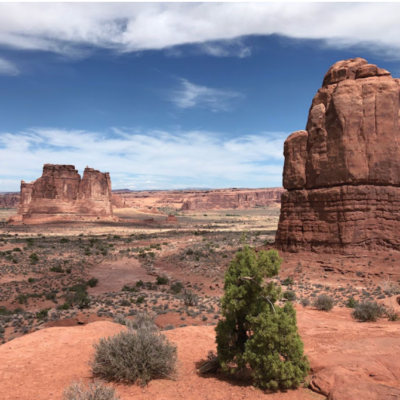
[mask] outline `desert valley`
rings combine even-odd
[[[153,379],[145,386],[122,383],[107,383],[123,399],[258,399],[317,400],[400,399],[400,217],[400,80],[392,78],[389,72],[360,58],[337,62],[328,70],[310,108],[306,129],[289,135],[284,146],[283,188],[243,189],[199,189],[146,191],[112,190],[112,175],[87,167],[81,176],[73,165],[44,164],[42,176],[30,184],[22,180],[20,193],[2,193],[0,198],[0,396],[2,400],[62,399],[64,389],[74,381],[92,382],[93,376],[89,363],[94,351],[93,344],[127,329],[128,324],[144,313],[150,314],[158,328],[177,348],[178,366],[173,379]],[[279,273],[272,281],[283,288],[283,295],[276,304],[292,303],[296,311],[298,329],[311,370],[296,390],[266,391],[254,388],[248,378],[229,378],[220,371],[208,374],[198,373],[209,353],[216,350],[215,327],[222,317],[221,298],[224,294],[224,279],[229,263],[247,245],[259,252],[276,248],[283,259]],[[370,302],[380,307],[376,321],[354,317],[356,306]],[[334,308],[320,307],[318,301],[323,296],[330,299]]]

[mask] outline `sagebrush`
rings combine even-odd
[[[150,328],[139,328],[141,329],[124,331],[114,336],[107,338],[102,338],[98,343],[94,344],[95,352],[91,364],[93,374],[107,380],[131,383],[138,382],[143,385],[155,378],[167,378],[172,376],[176,369],[177,355],[177,349],[175,345],[171,344],[163,334]]]
[[[108,387],[104,385],[101,381],[96,380],[92,383],[91,383],[86,387],[83,382],[73,382],[69,387],[64,390],[63,396],[63,400],[120,400],[120,397],[116,395],[114,388]]]
[[[362,302],[357,305],[352,313],[352,318],[365,322],[370,321],[375,322],[384,315],[385,311],[384,307],[376,302],[366,301],[368,302]]]
[[[334,304],[334,299],[331,297],[325,294],[322,294],[318,296],[313,305],[318,309],[324,311],[329,311],[333,308]]]

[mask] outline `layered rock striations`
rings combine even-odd
[[[18,208],[19,200],[20,202],[20,197],[19,193],[0,193],[0,208]]]
[[[44,164],[42,177],[31,183],[21,182],[21,188],[20,201],[18,213],[22,216],[23,221],[40,220],[68,220],[92,218],[112,218],[113,214],[111,202],[111,181],[108,173],[102,173],[92,168],[86,168],[82,178],[73,165],[62,165]]]
[[[288,137],[284,145],[285,162],[283,176],[283,184],[286,191],[282,196],[281,212],[276,239],[277,247],[285,251],[311,250],[316,251],[336,251],[354,247],[364,247],[370,249],[385,247],[400,249],[400,152],[400,80],[392,78],[389,72],[369,63],[363,59],[358,58],[335,63],[325,75],[322,86],[314,98],[310,109],[306,130],[295,132]]]
[[[244,190],[239,189],[235,190],[220,190],[200,192],[196,193],[185,198],[182,205],[181,210],[188,211],[202,211],[223,209],[243,209],[275,205],[280,205],[281,195],[284,191],[282,188],[270,188],[268,189]]]

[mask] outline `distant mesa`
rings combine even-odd
[[[33,182],[29,183],[22,181],[18,213],[23,222],[38,222],[97,219],[113,219],[111,184],[109,173],[103,173],[92,168],[86,167],[82,178],[73,165],[62,165],[44,164],[42,177]]]
[[[324,76],[323,85],[318,91],[312,102],[305,131],[296,131],[288,137],[284,145],[284,157],[283,186],[287,190],[282,196],[281,212],[276,239],[277,247],[285,251],[311,250],[316,251],[344,251],[349,248],[359,247],[374,249],[385,247],[400,249],[400,144],[400,80],[392,78],[389,72],[360,58],[336,62]]]
[[[281,201],[281,196],[284,191],[284,188],[268,188],[264,189],[225,189],[196,192],[187,196],[183,201],[181,209],[183,211],[199,211],[218,210],[241,209],[245,209],[257,207],[272,206],[279,206]]]

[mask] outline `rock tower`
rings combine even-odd
[[[82,179],[78,172],[73,165],[62,165],[44,164],[42,177],[31,183],[21,182],[21,186],[20,203],[18,212],[22,217],[24,222],[43,220],[44,222],[48,220],[66,220],[102,218],[112,218],[113,214],[111,202],[111,182],[109,173],[102,173],[92,168],[85,168]]]
[[[329,69],[324,78],[322,86],[314,97],[309,113],[306,130],[294,132],[286,140],[284,146],[285,161],[283,175],[283,184],[286,191],[282,196],[281,212],[276,239],[277,247],[285,251],[345,251],[349,248],[360,247],[374,249],[386,247],[400,249],[400,79],[393,79],[389,72],[360,58],[337,62]]]

